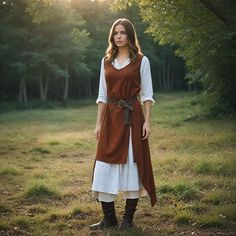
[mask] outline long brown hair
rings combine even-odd
[[[131,62],[135,62],[137,58],[137,54],[142,52],[138,41],[134,26],[128,19],[124,18],[119,18],[121,19],[117,19],[113,24],[110,30],[110,32],[108,40],[109,45],[106,51],[105,60],[108,62],[112,62],[116,57],[118,53],[118,48],[115,43],[114,40],[114,30],[117,25],[123,25],[125,28],[127,34],[128,42],[128,46],[129,54],[131,61]]]

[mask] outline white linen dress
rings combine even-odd
[[[94,171],[93,181],[92,186],[92,195],[99,201],[110,202],[115,200],[118,193],[122,191],[124,199],[133,198],[137,198],[142,197],[147,195],[147,192],[140,181],[138,172],[137,165],[133,160],[133,153],[131,135],[132,130],[130,126],[130,133],[128,153],[127,162],[126,164],[112,164],[103,162],[97,160],[95,164]],[[149,99],[154,105],[155,101],[153,98],[153,90],[151,74],[150,65],[148,58],[144,55],[141,62],[140,70],[141,82],[141,93],[140,91],[141,104]],[[104,63],[104,59],[103,57],[101,64],[99,87],[98,97],[96,101],[97,105],[100,102],[107,103],[107,90],[105,76]],[[120,65],[116,59],[112,63],[116,69],[121,69],[126,66],[130,63],[130,57]]]

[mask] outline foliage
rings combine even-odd
[[[122,9],[134,4],[138,4],[143,20],[148,23],[148,32],[161,44],[179,45],[176,51],[177,55],[184,58],[189,73],[187,78],[192,82],[197,80],[204,88],[202,96],[204,103],[208,105],[207,109],[213,114],[217,115],[217,112],[229,112],[233,110],[236,103],[236,97],[235,93],[236,85],[235,81],[236,71],[234,64],[236,60],[236,47],[235,43],[236,31],[236,9],[235,2],[231,0],[226,1],[196,0],[191,1],[183,0],[179,1],[165,0],[157,0],[153,1],[147,0],[137,1],[135,0],[127,1],[118,0],[114,2],[113,9]]]
[[[0,24],[1,39],[0,40],[0,71],[1,75],[0,80],[0,98],[3,100],[15,99],[18,93],[25,98],[19,100],[27,101],[27,97],[31,99],[39,97],[44,104],[47,100],[63,100],[64,103],[68,99],[90,97],[97,96],[99,80],[100,63],[106,49],[109,30],[114,20],[121,17],[129,18],[135,25],[143,52],[150,60],[152,68],[153,82],[154,90],[181,88],[185,88],[185,84],[183,79],[184,73],[183,61],[176,57],[173,52],[173,48],[169,46],[161,46],[155,43],[150,35],[144,34],[145,29],[147,26],[138,14],[138,8],[134,7],[124,10],[116,12],[111,12],[109,8],[110,1],[64,0],[50,0],[32,1],[28,0],[18,1],[9,0],[7,1],[0,1],[0,11],[3,20]],[[174,82],[165,87],[165,82],[171,77]],[[162,69],[163,73],[159,73]]]
[[[32,87],[39,87],[34,83],[42,81],[48,85],[48,80],[52,83],[56,82],[60,85],[64,79],[69,77],[72,72],[77,77],[85,75],[89,75],[90,71],[86,65],[85,61],[87,50],[91,43],[89,34],[84,27],[85,22],[77,12],[71,8],[69,4],[65,1],[56,1],[50,4],[39,1],[6,1],[1,6],[0,11],[3,16],[3,20],[0,25],[0,30],[3,37],[1,38],[0,61],[3,61],[3,73],[14,80],[21,77],[30,81],[34,86]],[[33,17],[32,15],[36,7],[42,13],[47,12],[46,16],[35,14]],[[57,89],[64,89],[64,86],[60,87]]]

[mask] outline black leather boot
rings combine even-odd
[[[118,222],[116,217],[115,210],[114,202],[101,202],[103,214],[104,214],[103,218],[100,222],[90,225],[90,229],[93,230],[102,229],[107,228],[114,227],[118,226]]]
[[[138,198],[134,199],[126,199],[125,213],[123,215],[123,220],[119,228],[122,230],[129,229],[133,227],[134,226],[133,221],[134,214],[136,210],[136,207],[138,202]]]

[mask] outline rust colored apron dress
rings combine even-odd
[[[130,131],[130,126],[124,123],[124,116],[125,109],[120,107],[116,104],[112,103],[106,103],[101,123],[100,137],[97,146],[96,158],[94,159],[112,164],[125,164],[127,161]],[[131,120],[133,155],[134,160],[137,164],[140,179],[144,187],[148,192],[151,202],[152,207],[157,201],[155,186],[150,155],[148,139],[142,140],[142,129],[144,121],[144,115],[140,101],[138,99],[133,101],[132,105],[133,109],[131,112]],[[122,69],[117,69],[110,63],[104,61],[105,76],[107,87],[107,98],[128,100],[130,98],[136,95],[138,97],[141,90],[140,68],[143,55],[139,53],[135,63],[130,63]]]

